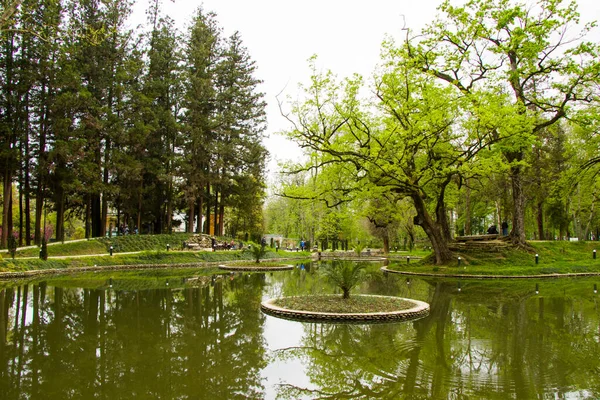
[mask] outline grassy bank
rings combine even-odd
[[[542,241],[538,242],[530,242],[533,252],[510,249],[498,252],[471,252],[457,255],[456,262],[446,266],[436,266],[426,262],[392,262],[388,268],[409,272],[447,274],[484,275],[535,275],[600,272],[600,253],[597,259],[593,259],[593,249],[600,250],[600,242],[583,242]],[[537,264],[535,254],[539,255]],[[460,264],[457,258],[461,257]]]
[[[179,234],[147,235],[133,235],[96,238],[86,240],[61,243],[53,243],[48,246],[48,254],[50,257],[63,256],[70,256],[96,254],[108,254],[111,246],[113,247],[113,253],[126,252],[134,252],[152,250],[166,250],[168,244],[171,249],[181,249],[183,242],[187,240],[192,235],[185,233],[177,233]],[[38,257],[40,251],[39,247],[18,249],[16,253],[16,258]],[[4,258],[9,257],[7,253],[3,253]]]
[[[39,259],[39,248],[22,249],[17,252],[17,256],[14,260],[6,253],[2,254],[3,258],[0,262],[0,272],[23,271],[101,266],[148,264],[171,264],[175,266],[179,264],[196,264],[245,260],[254,261],[252,253],[245,251],[220,251],[214,252],[198,251],[179,251],[182,242],[188,239],[190,234],[177,234],[175,235],[133,235],[73,242],[67,242],[48,246],[49,259],[46,261]],[[268,251],[264,258],[274,260],[285,258],[305,258],[310,256],[309,252],[302,252]],[[113,256],[109,256],[109,247],[113,246]],[[126,252],[138,252],[135,254],[121,254]],[[166,251],[168,243],[172,251]]]

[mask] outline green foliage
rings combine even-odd
[[[344,299],[348,299],[350,296],[350,291],[355,287],[366,279],[366,272],[365,274],[366,265],[362,263],[343,261],[334,261],[324,265],[321,270],[323,274],[328,280],[328,281],[342,290]]]
[[[356,255],[360,257],[363,250],[365,249],[365,245],[360,243],[358,243],[353,246],[353,249],[356,254]]]
[[[250,253],[257,264],[260,263],[260,260],[265,257],[268,251],[266,247],[266,246],[259,245],[252,243],[251,242],[250,247],[250,248],[246,251]]]

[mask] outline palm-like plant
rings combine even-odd
[[[359,284],[366,278],[365,264],[352,262],[335,262],[335,261],[330,264],[325,265],[322,270],[324,275],[330,282],[338,287],[342,290],[344,299],[348,299],[350,296],[350,291]]]
[[[363,250],[364,250],[365,246],[359,243],[353,247],[353,249],[359,258],[360,257]]]
[[[264,257],[267,251],[265,246],[261,246],[254,244],[250,244],[250,248],[249,250],[252,254],[254,259],[257,264],[260,263],[260,259]]]

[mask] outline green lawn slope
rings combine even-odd
[[[507,275],[511,276],[528,275],[539,275],[585,273],[600,273],[600,253],[597,259],[593,259],[593,250],[600,250],[600,242],[532,241],[530,251],[511,249],[495,252],[485,251],[456,254],[456,262],[443,266],[437,266],[429,263],[427,259],[421,262],[412,262],[408,264],[404,261],[398,261],[390,263],[390,269],[408,272],[440,274],[485,275]],[[539,257],[536,264],[536,253]]]
[[[246,260],[250,261],[254,259],[250,252],[235,250],[211,252],[207,251],[181,251],[183,241],[189,238],[190,234],[176,234],[174,235],[132,235],[109,238],[103,238],[52,244],[48,246],[48,253],[49,257],[46,261],[39,259],[40,249],[36,247],[19,249],[13,260],[7,252],[1,253],[0,272],[25,271],[48,269],[59,269],[98,266],[131,265],[171,265],[175,267],[179,265],[200,264]],[[274,260],[286,258],[306,258],[311,254],[307,252],[289,252],[272,250],[267,252],[264,258]],[[113,257],[109,253],[109,247],[113,245]],[[170,251],[166,250],[169,243]]]

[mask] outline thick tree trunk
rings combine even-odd
[[[452,260],[453,256],[448,246],[448,241],[445,236],[440,225],[433,220],[430,215],[422,198],[421,198],[418,193],[411,196],[417,212],[417,215],[414,220],[414,224],[422,227],[431,242],[434,252],[436,264],[443,264]]]
[[[512,230],[510,234],[511,240],[515,245],[525,245],[526,243],[524,222],[525,218],[525,195],[523,191],[523,180],[521,168],[518,166],[512,166],[510,172],[514,207],[513,218],[512,222],[513,222]]]
[[[389,235],[386,233],[383,237],[383,248],[384,254],[389,254]]]
[[[436,208],[436,219],[442,231],[443,236],[447,242],[453,240],[448,220],[447,211],[445,203],[445,190],[447,186],[450,183],[451,179],[450,177],[440,185],[440,192],[438,196]]]
[[[471,212],[472,212],[471,207],[471,191],[468,180],[467,178],[465,181],[465,219],[464,234],[468,236],[472,235],[471,220],[472,219]]]

